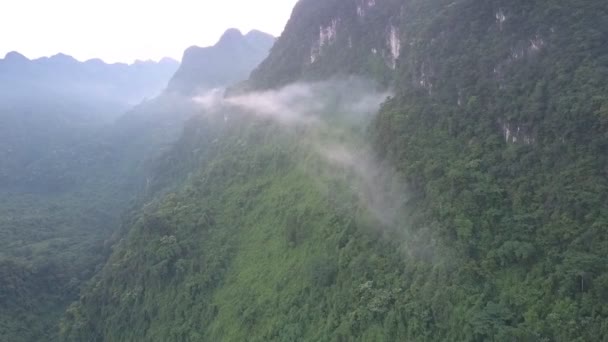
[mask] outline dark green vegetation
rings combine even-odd
[[[140,188],[142,170],[133,167],[140,160],[127,161],[122,148],[104,137],[101,126],[73,116],[68,120],[60,120],[66,112],[54,111],[49,107],[31,109],[30,113],[14,111],[1,113],[0,121],[8,124],[0,126],[0,142],[3,149],[0,179],[0,336],[2,341],[55,341],[58,333],[57,323],[68,304],[78,298],[80,287],[93,276],[109,255],[113,232],[120,226],[120,216]]]
[[[242,89],[275,91],[233,96],[190,122],[180,139],[154,162],[144,206],[125,215],[123,238],[115,245],[109,260],[68,309],[60,326],[65,341],[595,341],[608,339],[608,273],[606,269],[608,210],[608,101],[606,83],[608,72],[608,5],[598,1],[362,0],[302,0],[270,55]],[[353,82],[350,89],[319,94],[308,84],[279,89],[295,81],[314,80],[353,73],[374,79],[394,92],[371,119],[351,118],[362,96]],[[289,100],[301,93],[309,105]]]
[[[131,232],[117,246],[105,268],[81,297],[81,301],[70,308],[62,325],[62,331],[67,340],[165,341],[302,339],[317,340],[340,326],[340,314],[358,314],[360,302],[353,299],[364,293],[370,309],[384,311],[401,290],[396,287],[387,292],[369,280],[368,276],[384,277],[380,266],[388,256],[393,262],[399,262],[401,254],[386,253],[381,231],[374,230],[377,220],[350,189],[351,181],[358,176],[346,166],[329,164],[314,148],[315,143],[328,144],[353,139],[353,132],[337,130],[338,126],[346,126],[350,119],[337,115],[344,112],[344,107],[338,104],[330,107],[338,110],[329,120],[333,127],[279,125],[273,121],[247,117],[246,113],[227,108],[189,123],[187,130],[175,147],[160,159],[156,169],[157,179],[169,179],[180,185],[165,184],[172,192],[151,202],[132,219]],[[323,88],[305,101],[321,101],[321,94],[325,94],[330,104],[337,94],[330,94]],[[328,323],[323,313],[335,305],[341,309],[333,321]],[[346,103],[355,102],[358,94],[343,95]],[[353,274],[340,274],[339,269],[352,267]],[[340,335],[349,336],[349,329],[345,324]],[[287,90],[276,98],[287,97],[293,91]],[[380,336],[376,326],[369,336]]]
[[[71,301],[78,297],[81,285],[95,274],[100,264],[104,262],[109,252],[109,242],[111,234],[120,222],[116,214],[123,209],[113,207],[125,200],[126,194],[95,191],[100,196],[111,197],[101,199],[93,198],[88,194],[37,195],[29,194],[2,193],[0,216],[0,305],[0,330],[3,341],[54,341],[58,334],[57,321]]]
[[[606,283],[608,275],[606,267],[608,215],[608,155],[606,77],[608,73],[608,5],[592,1],[557,3],[549,1],[530,2],[520,1],[499,4],[465,1],[439,11],[429,4],[408,9],[417,20],[404,20],[403,31],[409,32],[410,52],[404,53],[396,82],[400,94],[386,104],[372,129],[378,152],[395,163],[414,187],[414,210],[422,216],[412,229],[429,227],[444,249],[454,251],[450,264],[434,268],[431,274],[444,278],[437,287],[430,278],[423,281],[430,297],[419,300],[429,310],[430,325],[426,330],[433,339],[590,341],[608,339]],[[431,306],[438,296],[445,296],[439,309]]]

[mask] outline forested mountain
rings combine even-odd
[[[115,248],[109,262],[67,313],[61,327],[64,340],[72,341],[590,341],[607,339],[607,289],[608,161],[606,74],[608,70],[608,4],[597,1],[300,0],[282,36],[240,94],[206,105],[206,114],[190,122],[180,141],[157,162],[154,187],[173,185],[171,193],[155,197],[131,219],[129,233]],[[351,74],[373,79],[377,85],[350,78]],[[386,99],[377,113],[373,107]]]
[[[222,88],[247,79],[251,71],[262,61],[267,57],[270,49],[274,43],[275,38],[268,34],[255,30],[243,35],[238,29],[230,29],[225,32],[216,45],[204,48],[193,46],[186,50],[183,57],[181,66],[169,84],[169,91],[187,95],[196,95],[215,88]]]
[[[365,0],[299,0],[286,27],[266,58],[236,92],[199,94],[182,108],[169,101],[144,103],[127,121],[150,110],[200,114],[189,119],[179,140],[162,150],[149,148],[157,156],[144,174],[145,190],[124,215],[120,231],[106,245],[109,258],[62,317],[60,339],[68,341],[593,341],[608,339],[608,286],[606,229],[608,225],[608,105],[605,80],[608,75],[608,4],[599,1]],[[27,277],[49,268],[32,267],[14,257],[1,262],[0,305],[12,307],[31,283]],[[175,96],[193,95],[207,84],[203,82],[174,91]],[[221,41],[242,41],[242,35],[230,30]],[[57,283],[43,271],[43,286]],[[37,249],[18,251],[26,256]]]

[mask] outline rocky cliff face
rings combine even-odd
[[[294,10],[293,16],[287,25],[284,33],[273,49],[271,55],[252,75],[253,86],[270,87],[291,82],[297,79],[321,79],[330,75],[373,74],[384,81],[391,79],[390,72],[396,69],[402,46],[403,33],[401,27],[404,3],[399,1],[382,1],[364,0],[313,2],[315,1],[299,1]]]

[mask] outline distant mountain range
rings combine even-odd
[[[203,48],[195,46],[186,49],[180,67],[169,84],[168,91],[175,92],[187,95],[192,95],[205,90],[232,85],[237,82],[247,79],[252,70],[266,58],[275,41],[274,37],[268,34],[254,30],[244,35],[238,29],[228,29],[215,46]]]
[[[167,90],[171,93],[189,96],[205,90],[226,87],[246,79],[254,68],[267,57],[275,39],[272,35],[254,30],[244,35],[237,29],[228,29],[214,46],[204,48],[193,46],[185,51],[182,64],[172,59],[166,58],[158,62],[150,61],[137,61],[132,64],[117,63],[108,64],[99,59],[92,59],[82,63],[69,55],[61,54],[31,60],[17,52],[10,52],[0,62],[0,109],[35,103],[45,106],[75,109],[82,114],[98,117],[101,113],[105,117],[114,118],[145,100],[153,98]]]
[[[16,52],[9,52],[4,59],[0,59],[0,105],[13,104],[22,104],[24,99],[39,101],[46,103],[63,103],[80,108],[84,107],[100,114],[117,115],[145,99],[156,96],[165,89],[167,81],[179,67],[178,61],[166,58],[159,62],[147,61],[138,61],[132,64],[107,64],[97,58],[82,63],[70,56],[63,54],[31,60]]]

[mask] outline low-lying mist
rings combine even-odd
[[[257,117],[271,119],[279,123],[289,125],[311,124],[316,125],[322,125],[330,120],[340,119],[347,123],[362,125],[368,122],[391,93],[372,82],[357,78],[344,79],[310,83],[295,83],[276,90],[270,90],[225,97],[223,89],[215,89],[199,95],[192,99],[206,112],[216,112],[228,109],[239,109]]]
[[[321,161],[324,169],[310,168],[310,174],[322,183],[327,177],[346,180],[352,192],[357,195],[359,203],[384,226],[393,227],[397,225],[397,216],[406,198],[405,186],[399,182],[395,182],[395,171],[377,161],[366,142],[366,129],[383,102],[391,96],[391,92],[370,81],[358,78],[349,78],[313,83],[296,83],[277,89],[226,97],[222,90],[214,90],[198,96],[193,99],[205,113],[212,113],[223,115],[226,122],[232,120],[230,113],[239,112],[259,118],[273,121],[286,128],[301,127],[298,137],[301,146],[306,146]]]

